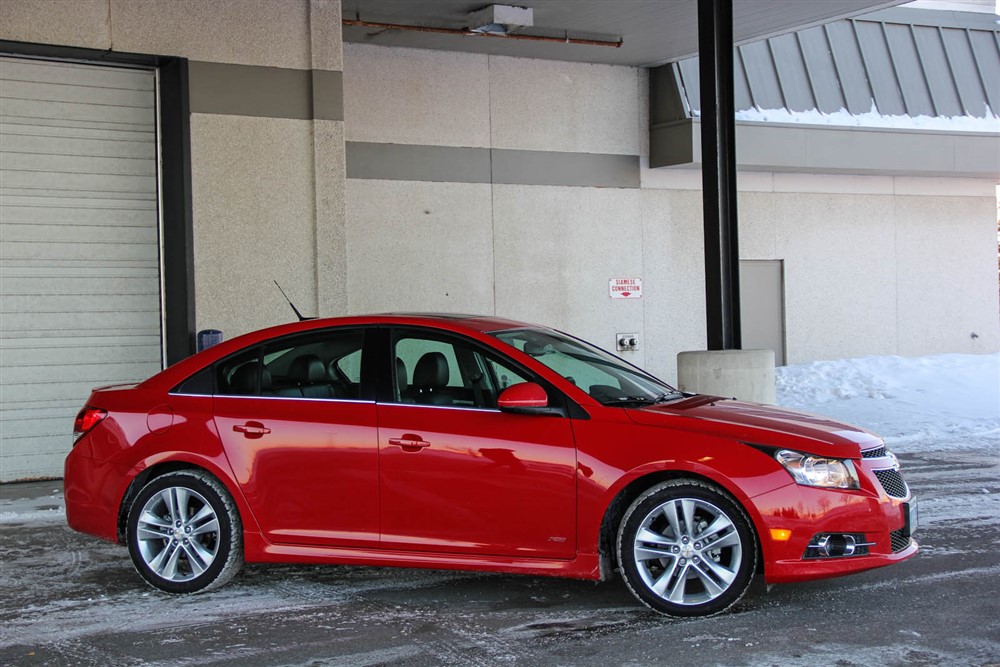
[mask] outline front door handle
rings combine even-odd
[[[243,433],[246,438],[253,439],[261,438],[262,436],[271,432],[271,429],[265,427],[262,423],[254,421],[250,421],[245,424],[241,425],[238,424],[233,426],[233,431]]]
[[[419,451],[424,448],[428,447],[432,444],[426,441],[419,435],[407,433],[398,438],[390,438],[387,442],[391,445],[401,447],[404,451],[413,452]]]

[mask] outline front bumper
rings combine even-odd
[[[918,552],[919,546],[912,536],[914,529],[915,503],[909,494],[904,498],[893,498],[880,491],[876,494],[868,490],[846,491],[806,487],[794,483],[753,499],[764,524],[761,537],[765,563],[765,579],[770,583],[785,583],[847,575],[893,564],[911,557]],[[843,535],[856,535],[863,538],[866,548],[851,555],[816,557],[818,551],[809,548],[818,535]],[[789,539],[775,539],[774,535],[786,534],[790,531]]]

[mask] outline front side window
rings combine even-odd
[[[395,367],[394,382],[395,402],[435,406],[496,409],[498,395],[510,385],[527,381],[525,374],[516,370],[508,363],[484,352],[470,343],[418,333],[398,332],[393,338],[393,350]]]
[[[524,329],[494,332],[495,337],[536,359],[605,405],[646,404],[681,398],[682,394],[665,383],[622,361],[618,357],[578,340],[553,331],[540,329]]]

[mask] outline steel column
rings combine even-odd
[[[698,11],[702,161],[705,257],[707,346],[709,350],[741,349],[741,342],[735,141],[733,63],[732,0],[698,0]]]

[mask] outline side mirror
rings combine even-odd
[[[501,411],[526,413],[537,412],[544,412],[548,405],[548,397],[546,391],[538,384],[531,382],[523,382],[510,386],[499,395],[497,403],[498,407]]]

